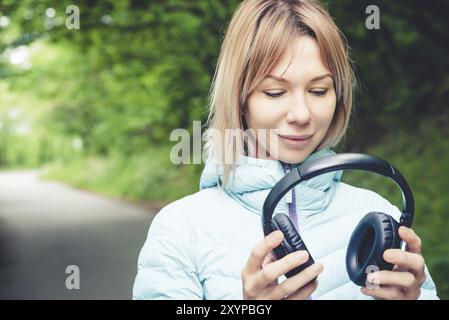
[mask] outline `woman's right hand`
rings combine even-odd
[[[278,300],[282,299],[291,300],[301,300],[306,299],[314,292],[317,287],[317,280],[313,281],[322,272],[323,268],[322,263],[315,263],[294,276],[286,279],[280,284],[278,284],[278,278],[294,268],[307,262],[309,256],[307,251],[298,251],[287,255],[280,260],[276,260],[271,252],[275,248],[282,242],[284,236],[281,231],[274,231],[265,238],[253,248],[246,264],[241,273],[243,286],[243,299],[259,299]]]

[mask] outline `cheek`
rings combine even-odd
[[[321,105],[316,107],[317,108],[313,108],[312,115],[313,121],[317,127],[320,127],[324,129],[327,129],[332,121],[335,112],[336,106],[336,100],[335,95],[334,97],[330,97],[327,101],[323,101]]]
[[[255,95],[248,99],[248,109],[246,113],[246,118],[250,127],[255,128],[272,128],[276,127],[283,115],[281,108],[276,108],[273,102],[268,101],[262,97]]]

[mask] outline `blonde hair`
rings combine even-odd
[[[222,45],[210,91],[210,107],[206,127],[220,133],[219,138],[210,135],[206,141],[205,149],[210,154],[219,154],[218,163],[224,165],[223,186],[227,184],[229,172],[233,170],[237,153],[234,143],[225,137],[225,130],[243,130],[242,115],[246,107],[246,103],[250,94],[277,64],[286,49],[296,36],[304,35],[313,37],[317,42],[323,63],[333,75],[337,100],[336,110],[328,130],[317,150],[328,146],[333,147],[337,145],[346,133],[352,108],[352,91],[355,83],[346,40],[329,14],[317,0],[245,0],[239,5],[230,22]],[[223,161],[225,155],[231,153],[234,161],[230,164]]]

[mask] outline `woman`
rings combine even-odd
[[[407,244],[409,251],[387,250],[383,258],[396,265],[394,270],[375,273],[378,286],[371,289],[358,287],[349,280],[345,266],[345,253],[351,233],[364,214],[373,211],[387,212],[397,220],[401,212],[381,196],[371,191],[351,186],[340,181],[342,172],[331,172],[299,184],[279,203],[276,213],[288,213],[299,231],[316,263],[295,276],[287,279],[282,275],[307,261],[308,254],[300,250],[276,262],[271,252],[282,240],[282,233],[276,231],[264,238],[261,223],[262,206],[269,191],[290,169],[304,162],[334,153],[331,148],[337,145],[346,132],[351,111],[353,79],[345,40],[329,15],[318,2],[311,0],[246,0],[241,3],[230,22],[222,47],[212,87],[207,146],[208,158],[200,180],[200,191],[172,203],[161,209],[152,222],[147,240],[140,253],[133,295],[134,299],[307,299],[419,299],[437,299],[436,290],[420,252],[422,243],[413,230],[401,227],[400,236]],[[234,137],[226,134],[230,129],[238,132],[237,147],[233,145]],[[250,130],[251,134],[241,135],[242,130]]]

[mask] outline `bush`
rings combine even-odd
[[[415,200],[415,219],[413,228],[422,239],[422,252],[437,287],[439,297],[445,299],[449,298],[449,236],[449,198],[445,195],[444,191],[449,189],[449,141],[448,137],[449,131],[445,126],[445,116],[431,120],[424,120],[414,133],[400,131],[391,133],[376,146],[368,148],[367,153],[384,158],[397,167],[407,180],[413,192]],[[352,173],[345,173],[342,178],[345,182],[374,190],[396,205],[400,204],[400,194],[393,182],[385,184],[385,178],[370,174]]]

